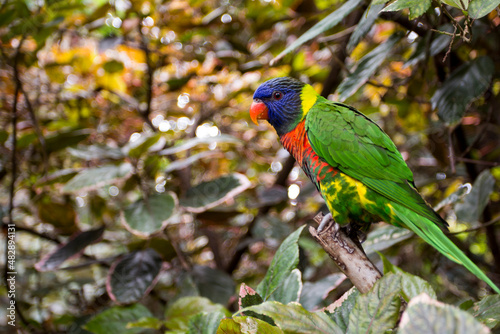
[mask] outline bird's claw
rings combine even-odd
[[[324,216],[323,217],[317,229],[317,231],[318,233],[324,230],[328,225],[333,219],[331,213],[329,213]],[[340,228],[340,225],[334,221],[333,230],[334,228],[334,234],[337,234]]]

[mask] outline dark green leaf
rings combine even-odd
[[[356,9],[361,2],[361,0],[349,0],[344,4],[340,8],[333,12],[316,24],[296,40],[277,56],[274,61],[276,61],[297,48],[303,44],[335,26],[339,23],[349,14],[355,9]]]
[[[383,4],[374,4],[372,3],[366,10],[363,14],[359,22],[350,37],[347,47],[348,52],[352,52],[352,51],[358,44],[361,40],[370,30],[378,16],[380,12],[384,6]]]
[[[42,260],[35,264],[35,268],[39,271],[50,271],[58,269],[61,264],[68,259],[80,255],[87,246],[96,242],[100,239],[104,231],[104,227],[103,227],[92,230],[82,232],[73,237],[67,242],[61,245],[54,251],[49,254]]]
[[[75,175],[82,170],[79,169],[62,169],[49,174],[39,179],[35,184],[36,187],[40,187],[50,185],[57,183],[65,183],[75,176]]]
[[[131,174],[133,169],[131,164],[127,163],[123,163],[119,165],[106,165],[101,167],[85,169],[80,172],[67,183],[63,188],[63,192],[72,192],[92,190],[115,182],[119,180],[127,177]]]
[[[129,334],[144,333],[144,328],[127,328],[128,323],[133,323],[144,317],[151,317],[153,316],[149,310],[144,306],[140,304],[136,304],[128,306],[116,306],[99,313],[89,320],[84,327],[87,330],[96,334],[108,334],[112,333]]]
[[[492,329],[499,326],[498,325],[500,322],[500,295],[497,294],[484,297],[481,301],[475,303],[472,309],[472,313],[476,318],[479,321],[487,326]]]
[[[489,198],[494,189],[495,179],[487,168],[486,169],[482,172],[481,172],[475,181],[469,194],[465,195],[462,202],[458,202],[455,206],[455,211],[458,220],[465,222],[472,223],[478,222],[485,208],[489,201]]]
[[[208,298],[213,302],[225,305],[227,304],[229,299],[234,295],[236,286],[231,276],[224,272],[207,266],[195,265],[190,273],[193,281],[196,285],[201,296]]]
[[[478,19],[489,14],[492,11],[500,4],[500,0],[471,0],[469,4],[468,11],[470,17],[474,19]]]
[[[239,309],[245,308],[263,303],[262,297],[251,288],[244,283],[240,286],[239,299]],[[245,311],[245,315],[253,317],[262,320],[271,325],[275,325],[274,321],[269,317],[250,311]]]
[[[244,309],[244,311],[248,310],[271,317],[280,328],[286,333],[319,333],[338,334],[343,333],[339,326],[334,323],[324,312],[310,312],[305,309],[298,303],[291,303],[286,305],[273,301],[268,301],[261,304]]]
[[[489,86],[494,72],[495,66],[492,60],[487,56],[483,56],[464,64],[455,70],[434,94],[431,100],[433,110],[438,108],[438,115],[446,124],[456,124],[461,120],[470,104],[484,93]]]
[[[313,283],[309,282],[304,282],[300,298],[300,302],[303,307],[310,311],[311,311],[316,307],[327,297],[329,293],[341,284],[346,278],[345,274],[340,273],[336,273],[325,277],[318,281]]]
[[[368,293],[358,296],[356,303],[349,317],[349,325],[347,333],[383,333],[391,330],[396,327],[399,317],[401,300],[399,295],[401,291],[400,282],[400,276],[390,273],[381,278]]]
[[[109,271],[108,275],[106,288],[111,299],[121,304],[127,304],[139,301],[145,295],[154,287],[156,277],[160,272],[163,262],[159,254],[151,248],[139,251],[133,252],[126,255],[114,263]]]
[[[176,209],[177,203],[177,199],[175,194],[171,192],[166,193],[155,194],[145,199],[140,199],[126,208],[123,212],[122,221],[127,230],[136,235],[143,237],[147,237],[164,229],[165,228]]]
[[[264,279],[261,281],[256,290],[264,300],[268,300],[273,293],[274,293],[289,275],[293,269],[295,269],[299,260],[299,252],[298,241],[301,233],[305,226],[303,225],[285,239],[276,252]]]
[[[149,152],[153,152],[158,151],[165,146],[166,140],[161,133],[150,135],[150,136],[143,134],[136,140],[130,143],[123,148],[124,152],[129,156],[134,158],[138,158],[143,155]]]
[[[388,40],[371,51],[362,58],[357,63],[355,70],[347,77],[342,81],[337,90],[339,94],[339,101],[344,101],[358,90],[361,86],[367,82],[380,66],[381,64],[391,52],[394,46],[401,38],[401,34],[393,34]]]
[[[431,298],[424,293],[411,300],[402,316],[398,333],[405,334],[423,333],[430,334],[455,333],[456,334],[468,334],[472,333],[477,334],[489,333],[488,328],[473,318],[473,316],[462,310],[451,305],[447,305]]]
[[[363,249],[367,255],[386,249],[400,242],[409,238],[413,235],[413,232],[405,228],[401,228],[391,225],[383,225],[385,226],[378,227],[369,233],[366,240],[363,244]]]
[[[199,213],[214,207],[239,194],[245,190],[250,186],[250,182],[243,174],[234,173],[229,175],[223,176],[213,180],[201,183],[189,189],[184,198],[180,200],[180,204],[185,207],[189,211]]]
[[[62,132],[50,135],[45,138],[45,147],[48,153],[55,152],[71,146],[73,146],[86,139],[87,139],[91,132],[89,129],[82,129],[78,130],[73,130]]]

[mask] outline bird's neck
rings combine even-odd
[[[302,162],[304,157],[304,153],[309,145],[310,146],[308,141],[307,136],[305,129],[305,120],[302,120],[295,128],[288,132],[280,136],[280,140],[284,148],[295,158],[298,163],[302,166]]]

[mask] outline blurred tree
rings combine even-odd
[[[325,96],[349,103],[373,118],[395,141],[412,169],[422,193],[450,222],[452,232],[467,231],[453,236],[456,243],[498,283],[500,279],[500,252],[497,223],[500,216],[499,122],[500,94],[500,19],[497,0],[445,1],[396,0],[385,6],[385,1],[264,0],[252,1],[184,0],[44,1],[4,0],[0,5],[0,212],[5,237],[4,278],[15,277],[15,297],[9,283],[2,290],[2,301],[15,301],[17,329],[24,332],[125,333],[149,330],[186,332],[204,328],[213,333],[219,325],[237,329],[244,320],[269,331],[288,330],[291,320],[276,316],[290,311],[299,318],[309,313],[327,332],[347,330],[347,325],[362,324],[362,303],[391,301],[388,326],[396,326],[399,315],[399,297],[409,286],[393,287],[382,301],[352,294],[337,303],[355,312],[347,320],[340,311],[325,321],[324,312],[309,312],[332,303],[350,288],[318,245],[308,236],[295,233],[280,247],[289,246],[290,265],[283,267],[275,256],[271,270],[267,271],[278,245],[324,207],[320,196],[278,142],[268,126],[249,126],[248,110],[253,92],[265,78],[288,75],[310,83]],[[498,325],[498,313],[487,314],[499,301],[493,296],[471,305],[487,288],[462,268],[444,258],[409,233],[377,224],[363,246],[369,255],[382,250],[392,262],[430,282],[437,295],[423,283],[396,270],[376,289],[385,289],[395,276],[403,282],[418,282],[416,290],[452,304],[471,298],[460,310],[420,298],[409,303],[407,318],[425,306],[480,326],[472,316],[493,328]],[[236,286],[244,282],[240,302],[252,308],[243,317],[221,320],[237,309]],[[283,268],[286,276],[263,279],[275,268]],[[260,296],[283,304],[261,303],[249,287],[255,287]],[[280,307],[296,299],[307,309]],[[265,286],[281,286],[285,287],[265,296]],[[9,331],[9,317],[1,323]]]

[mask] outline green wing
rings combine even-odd
[[[329,164],[351,177],[360,181],[368,187],[391,200],[400,204],[440,225],[447,226],[446,222],[429,207],[416,190],[413,183],[413,175],[393,142],[377,124],[353,108],[318,97],[316,104],[307,113],[305,126],[309,140],[315,152]]]

